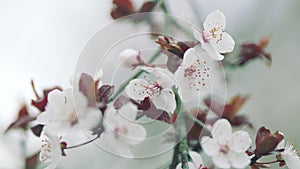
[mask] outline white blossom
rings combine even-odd
[[[169,113],[173,113],[176,107],[175,95],[172,90],[171,87],[175,85],[175,81],[174,77],[170,73],[163,69],[159,68],[141,68],[149,72],[154,74],[156,77],[156,81],[154,82],[150,82],[150,84],[147,80],[143,79],[134,79],[130,81],[125,90],[127,95],[131,98],[135,100],[141,101],[145,99],[146,97],[150,97],[150,98],[154,104],[158,109],[164,110]]]
[[[189,169],[201,169],[203,166],[203,162],[202,158],[200,154],[194,151],[189,151],[189,156],[191,157],[191,161],[189,162],[188,163]],[[182,169],[182,163],[179,163],[176,167],[176,169]]]
[[[88,102],[86,97],[82,93],[78,91],[73,93],[72,89],[70,88],[63,91],[55,90],[48,94],[48,101],[45,112],[43,112],[37,117],[37,121],[45,126],[48,132],[55,134],[64,134],[70,132],[71,129],[75,127],[78,128],[82,126],[86,129],[92,128],[100,120],[101,116],[101,112],[97,108],[93,107],[88,107]]]
[[[121,63],[121,65],[127,68],[132,68],[139,64],[141,60],[140,52],[133,49],[127,49],[123,51],[122,51],[119,56],[119,59]]]
[[[178,91],[182,101],[185,102],[189,102],[196,98],[197,98],[201,95],[199,94],[206,92],[211,89],[211,72],[210,68],[207,64],[207,63],[203,58],[207,57],[207,53],[203,51],[199,51],[199,53],[198,54],[194,48],[190,48],[185,52],[182,64],[181,64],[175,73],[175,77],[178,84]]]
[[[134,157],[131,150],[131,146],[139,144],[145,140],[146,134],[146,129],[135,121],[138,111],[136,106],[131,103],[127,103],[117,110],[112,106],[108,108],[105,112],[104,119],[104,123],[105,132],[101,134],[100,140],[103,146],[104,146],[116,154],[128,157]]]
[[[213,126],[211,131],[212,137],[204,136],[201,140],[201,145],[205,154],[212,157],[212,160],[215,165],[220,168],[228,168],[232,167],[237,168],[244,168],[250,164],[250,157],[246,154],[246,150],[252,145],[252,141],[248,133],[244,131],[237,131],[232,134],[232,128],[228,120],[224,119],[219,119],[221,120],[216,121]]]
[[[235,43],[231,36],[228,33],[224,32],[226,25],[226,21],[223,12],[216,10],[208,15],[206,19],[203,24],[204,30],[205,31],[199,31],[194,28],[194,35],[196,39],[200,41],[201,45],[202,48],[207,51],[209,55],[213,58],[217,60],[223,60],[224,58],[225,57],[221,54],[223,53],[227,53],[233,51],[233,50]]]
[[[285,142],[283,139],[278,146],[279,149],[284,148],[284,151],[280,153],[281,157],[285,162],[285,163],[289,169],[298,169],[300,166],[300,158],[298,153],[296,149],[295,151],[295,146],[289,139],[287,142],[285,146],[284,147]]]

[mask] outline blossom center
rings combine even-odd
[[[124,126],[122,127],[116,127],[114,130],[115,138],[119,138],[120,135],[126,135],[128,132],[128,128]]]
[[[191,65],[191,66],[185,69],[184,72],[184,77],[191,77],[196,71],[196,69],[194,65]]]
[[[227,154],[229,152],[230,148],[227,144],[225,145],[221,145],[220,148],[220,152],[224,153],[222,154]]]

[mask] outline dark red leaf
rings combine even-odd
[[[112,10],[111,15],[113,19],[117,19],[134,13],[134,10],[132,2],[129,0],[113,0],[113,2],[115,6]]]
[[[119,109],[124,105],[129,102],[130,102],[130,99],[127,97],[123,95],[122,95],[120,96],[119,96],[116,100],[113,105],[114,105],[115,109]]]
[[[111,96],[113,95],[114,91],[114,86],[108,85],[103,85],[99,88],[101,89],[98,89],[97,96],[97,102],[101,104],[102,105],[106,105]]]
[[[80,77],[79,84],[79,91],[80,91],[87,97],[88,101],[88,105],[91,106],[96,106],[96,94],[98,81],[95,82],[92,76],[89,75],[85,73],[82,73]]]
[[[39,161],[38,162],[39,153],[34,154],[33,156],[29,157],[26,158],[26,165],[25,169],[35,169],[36,168]]]
[[[259,157],[267,154],[272,151],[276,148],[280,141],[282,141],[284,137],[281,133],[277,132],[273,134],[271,134],[270,130],[264,127],[261,127],[258,131],[256,137],[256,144],[255,155]]]
[[[139,11],[140,13],[147,12],[151,12],[157,4],[157,2],[153,1],[149,1],[144,3]]]

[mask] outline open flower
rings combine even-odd
[[[203,165],[203,161],[202,158],[199,153],[198,153],[194,151],[189,151],[189,156],[191,157],[191,161],[189,162],[188,163],[189,169],[202,169]],[[179,163],[176,167],[176,169],[182,169],[182,163]]]
[[[59,137],[56,137],[47,133],[43,132],[40,137],[41,139],[42,145],[41,150],[39,156],[40,161],[48,164],[48,166],[44,169],[55,169],[58,164],[59,160],[61,159],[62,153],[60,141]]]
[[[295,151],[295,147],[293,143],[289,140],[287,142],[285,146],[284,145],[284,140],[282,140],[280,144],[279,143],[278,148],[284,148],[284,151],[280,153],[280,160],[283,160],[285,165],[290,169],[298,169],[300,166],[300,158],[298,153],[296,149]]]
[[[233,51],[233,50],[235,43],[231,36],[228,33],[224,32],[226,24],[225,16],[224,15],[221,11],[217,10],[208,15],[206,19],[203,24],[204,30],[205,31],[199,31],[195,29],[194,30],[194,35],[196,39],[200,41],[201,45],[202,48],[207,51],[209,55],[213,58],[217,60],[224,60],[224,56],[220,53],[227,53]]]
[[[156,75],[156,82],[149,83],[147,80],[143,79],[135,79],[130,81],[126,88],[126,94],[131,98],[135,100],[142,101],[147,97],[151,97],[150,98],[156,107],[157,108],[165,111],[169,113],[173,113],[176,107],[175,95],[174,94],[171,88],[175,83],[175,79],[172,79],[171,76],[168,71],[163,69],[157,68],[142,68],[145,70]]]
[[[112,106],[108,108],[105,112],[104,120],[104,124],[105,132],[101,136],[100,140],[105,147],[117,154],[128,157],[134,157],[130,149],[130,146],[136,145],[140,143],[144,140],[146,136],[146,132],[145,128],[135,122],[136,116],[138,111],[136,106],[129,102],[121,107],[121,108],[117,110]]]
[[[178,84],[179,91],[178,89],[178,91],[181,98],[183,102],[188,102],[199,96],[199,95],[205,91],[206,91],[211,88],[211,80],[210,69],[207,65],[207,63],[203,58],[202,56],[206,55],[207,56],[206,52],[202,51],[201,54],[197,53],[194,48],[190,48],[185,52],[182,64],[181,65],[177,70],[175,73],[175,77]]]
[[[53,133],[51,134],[57,133],[55,134],[62,133],[67,133],[74,127],[79,125],[79,121],[80,119],[80,124],[87,128],[95,127],[94,126],[100,119],[101,115],[100,111],[94,107],[88,107],[88,102],[86,97],[80,92],[73,92],[71,88],[70,88],[63,91],[55,90],[50,93],[48,97],[48,103],[45,112],[41,113],[37,118],[37,121],[44,125],[46,125],[47,131]]]
[[[245,153],[247,149],[252,145],[252,141],[248,133],[244,131],[237,131],[232,134],[232,128],[228,120],[224,119],[219,119],[221,120],[216,121],[212,128],[211,135],[212,133],[212,138],[205,136],[201,139],[201,145],[204,151],[208,156],[212,156],[212,160],[215,165],[220,168],[230,168],[231,166],[235,168],[244,168],[250,164],[250,160],[249,156]]]

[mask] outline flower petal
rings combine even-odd
[[[220,149],[218,143],[213,139],[207,136],[203,136],[205,137],[202,137],[201,141],[201,145],[204,152],[206,154],[209,156],[214,156],[218,154]]]
[[[115,109],[113,108],[115,107],[109,107],[105,112],[103,124],[106,132],[107,131],[113,132],[116,127],[119,123],[120,119],[120,115],[118,114],[117,113]]]
[[[133,124],[133,123],[128,126],[128,131],[126,132],[128,132],[126,136],[124,135],[127,144],[134,145],[138,144],[144,141],[146,137],[147,132],[146,131],[144,127],[138,124]]]
[[[224,32],[223,32],[220,38],[221,39],[215,39],[210,43],[212,44],[214,49],[218,52],[221,53],[225,53],[232,52],[234,48],[235,44],[235,41],[233,39],[228,33]]]
[[[237,168],[243,168],[247,167],[250,163],[251,162],[249,156],[245,153],[231,153],[230,156],[230,160],[232,167]]]
[[[199,168],[195,166],[192,162],[188,162],[188,165],[189,169],[199,169]],[[176,169],[182,169],[182,163],[179,163],[176,167]]]
[[[227,155],[223,154],[224,153],[220,153],[217,155],[212,157],[212,160],[216,167],[217,166],[219,168],[225,169],[230,168],[230,160]]]
[[[184,54],[183,59],[182,66],[185,67],[189,66],[194,63],[196,62],[196,61],[199,57],[199,55],[194,48],[189,48]]]
[[[224,56],[220,54],[220,53],[216,51],[210,43],[202,43],[201,46],[209,55],[210,56],[214,59],[217,60],[223,60],[224,58]]]
[[[193,34],[195,38],[199,41],[200,41],[200,45],[201,44],[205,43],[203,39],[202,35],[200,31],[193,27],[192,26],[193,32]]]
[[[200,154],[194,151],[189,151],[189,154],[195,167],[196,168],[200,168],[201,165],[203,165],[203,162],[202,158]]]
[[[129,102],[124,105],[118,110],[121,116],[126,117],[124,118],[130,121],[134,121],[136,118],[138,111],[137,106],[136,106],[130,102]]]
[[[156,107],[157,108],[165,111],[169,113],[173,113],[174,112],[176,107],[176,103],[175,96],[173,92],[170,88],[165,88],[167,89],[163,89],[157,96],[153,96],[152,100]]]
[[[153,74],[154,74],[157,80],[156,80],[159,85],[164,88],[169,88],[175,85],[176,85],[176,81],[174,75],[168,70],[160,68],[156,68],[148,67],[142,66],[144,67],[140,67],[141,69]]]
[[[244,131],[237,131],[233,133],[231,137],[230,149],[237,153],[243,153],[251,146],[252,142],[252,141],[248,133]]]
[[[144,98],[149,96],[150,95],[148,89],[147,91],[148,82],[146,80],[142,79],[134,79],[130,81],[128,85],[127,85],[125,90],[127,95],[131,98],[135,100],[139,100],[140,101],[144,99]]]
[[[223,12],[222,12],[218,10],[217,10],[213,12],[208,15],[205,20],[203,24],[204,29],[206,32],[210,32],[212,29],[217,28],[215,29],[225,30],[226,24],[225,16],[224,16]]]
[[[295,155],[288,155],[284,157],[285,162],[289,169],[298,169],[300,166],[300,159],[298,155],[297,154]]]
[[[183,67],[179,67],[175,73],[175,77],[178,85],[178,93],[181,99],[184,103],[190,102],[195,96],[194,97],[194,92],[189,87],[189,83],[187,79],[185,78],[184,77],[184,69]]]
[[[212,130],[212,135],[213,139],[215,139],[219,144],[223,144],[229,141],[231,137],[232,133],[232,129],[231,125],[228,120],[224,119],[220,119],[214,123]]]

